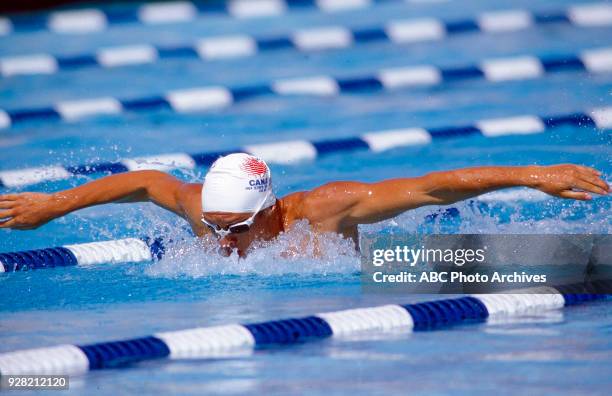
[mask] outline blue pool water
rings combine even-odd
[[[0,252],[127,237],[160,236],[189,240],[172,247],[165,258],[155,263],[66,268],[0,275],[0,352],[67,343],[84,344],[192,327],[268,320],[364,306],[421,301],[432,296],[397,297],[361,294],[358,259],[344,241],[331,239],[325,258],[284,259],[279,255],[283,242],[261,249],[243,261],[206,255],[185,230],[185,222],[150,204],[110,205],[86,209],[32,231],[0,231]],[[432,332],[325,341],[212,361],[152,362],[71,379],[74,394],[169,393],[185,394],[290,393],[326,394],[451,393],[606,394],[612,384],[612,305],[602,302],[503,323],[466,326]],[[0,170],[58,164],[69,165],[172,152],[202,152],[232,149],[241,145],[299,139],[314,140],[355,136],[365,132],[416,126],[432,127],[469,124],[478,119],[529,114],[563,114],[611,105],[612,75],[567,71],[525,81],[493,83],[481,79],[450,83],[430,88],[348,94],[329,98],[267,96],[209,113],[179,114],[165,110],[90,119],[72,123],[41,121],[20,124],[0,132]],[[550,24],[522,31],[496,34],[470,33],[438,41],[399,46],[385,42],[356,45],[346,49],[303,54],[289,49],[250,57],[204,63],[196,59],[178,59],[115,69],[91,68],[46,75],[0,78],[0,109],[45,106],[59,101],[106,96],[129,98],[159,94],[172,89],[213,85],[237,86],[281,78],[320,75],[349,76],[388,67],[427,64],[453,66],[478,63],[481,59],[519,55],[556,56],[612,45],[611,27],[582,28],[566,24]],[[490,138],[474,135],[375,154],[367,151],[331,155],[295,166],[272,165],[277,195],[308,189],[334,179],[372,181],[464,166],[576,163],[597,167],[611,181],[612,149],[609,131],[565,126],[541,134]],[[176,45],[206,36],[236,33],[259,35],[283,34],[301,28],[334,24],[356,28],[383,24],[386,20],[425,16],[452,20],[469,18],[486,9],[524,8],[535,11],[557,10],[580,1],[499,1],[487,6],[481,1],[403,3],[391,2],[366,10],[327,14],[312,10],[295,11],[282,18],[237,20],[224,17],[206,17],[184,24],[153,26],[127,24],[100,33],[61,36],[47,32],[22,32],[0,38],[1,56],[41,53],[60,55],[89,52],[104,46],[136,44]],[[510,190],[455,205],[460,214],[457,218],[427,220],[427,216],[444,208],[422,208],[361,230],[374,233],[399,228],[422,233],[610,233],[612,229],[612,200],[600,196],[590,202],[561,201],[536,193]],[[92,179],[85,176],[18,189],[54,192]],[[200,181],[206,169],[173,172],[185,180]]]

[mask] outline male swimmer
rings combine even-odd
[[[308,191],[295,192],[279,199],[273,194],[270,170],[264,161],[243,152],[220,157],[208,171],[203,184],[183,182],[168,174],[152,170],[136,171],[105,177],[72,189],[51,194],[28,192],[24,193],[0,195],[0,228],[33,229],[54,219],[83,208],[106,203],[150,201],[186,219],[197,236],[213,233],[218,239],[222,252],[229,255],[235,249],[240,256],[245,256],[251,243],[256,239],[271,240],[301,219],[307,220],[315,232],[334,232],[358,242],[358,225],[379,222],[396,216],[408,210],[427,205],[447,205],[488,192],[509,187],[522,186],[533,188],[557,197],[581,200],[591,200],[591,193],[605,195],[609,193],[609,185],[600,178],[600,172],[587,166],[570,165],[508,167],[478,167],[431,173],[421,177],[389,179],[374,183],[343,181],[332,182]]]

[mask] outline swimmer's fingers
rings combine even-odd
[[[0,199],[0,209],[9,209],[14,207],[15,205],[16,207],[16,202],[14,201],[1,201]]]
[[[14,209],[10,209],[8,210],[0,210],[0,219],[8,219],[6,218],[14,217],[15,213],[15,211]]]
[[[610,186],[601,178],[600,177],[593,174],[581,174],[580,177],[581,180],[592,185],[601,189],[606,193],[610,192]]]
[[[581,177],[573,183],[574,185],[573,187],[601,195],[607,195],[609,191],[609,187],[606,182],[596,177]]]
[[[19,199],[20,198],[20,194],[0,194],[0,202],[5,201],[15,201]]]
[[[20,230],[29,230],[37,228],[39,226],[36,224],[32,224],[29,222],[25,221],[18,216],[14,217],[0,221],[0,228],[4,228]],[[0,219],[2,218],[0,215]]]
[[[597,176],[592,176],[588,178],[587,178],[589,182],[598,186],[605,190],[606,192],[610,192],[610,187],[608,183],[599,177]]]
[[[601,177],[601,172],[598,171],[592,168],[582,166],[578,166],[578,175],[582,178],[608,191],[609,191],[609,186]]]
[[[575,167],[584,172],[589,174],[593,174],[598,176],[601,175],[601,172],[594,168],[586,166],[580,165],[575,165]]]
[[[592,197],[589,193],[585,192],[569,190],[565,190],[558,194],[558,196],[563,198],[587,201],[592,199]]]
[[[2,221],[0,221],[0,228],[12,228],[15,224],[16,223],[14,218],[10,218],[10,219]]]

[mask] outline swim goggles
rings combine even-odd
[[[250,228],[254,221],[254,219],[258,212],[255,212],[251,217],[244,221],[237,223],[233,224],[226,228],[222,228],[216,224],[210,223],[203,218],[201,220],[204,224],[210,228],[217,235],[222,238],[230,234],[238,234],[246,232],[250,230]]]
[[[230,234],[238,234],[248,232],[253,223],[256,216],[261,210],[261,208],[267,200],[268,196],[266,196],[262,201],[259,206],[257,210],[252,214],[252,216],[245,220],[231,225],[225,228],[221,228],[219,225],[209,222],[202,217],[201,221],[213,231],[215,232],[215,234],[221,238],[225,237]]]

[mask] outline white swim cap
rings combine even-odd
[[[276,199],[272,191],[271,173],[266,163],[259,158],[243,153],[235,153],[220,158],[215,161],[206,175],[201,194],[203,212],[224,212],[237,213],[256,212],[274,205]]]

